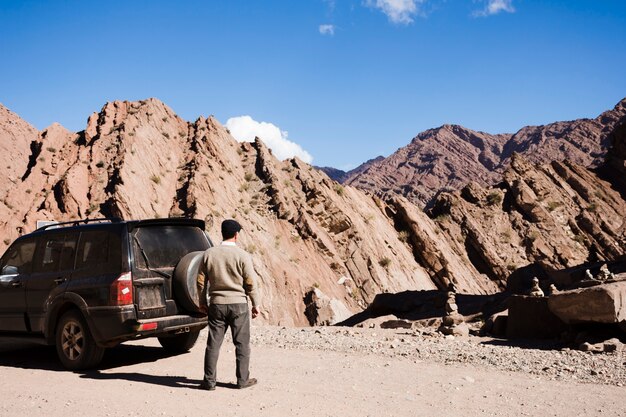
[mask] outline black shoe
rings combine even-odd
[[[203,381],[200,385],[199,389],[205,390],[212,391],[216,389],[216,385],[215,384],[211,384],[206,381]]]
[[[241,384],[238,384],[237,387],[238,389],[242,389],[250,387],[257,384],[257,379],[255,378],[250,378],[245,382]]]

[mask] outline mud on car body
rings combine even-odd
[[[204,231],[204,221],[192,219],[160,219],[133,221],[123,221],[119,219],[93,219],[49,225],[16,239],[0,259],[0,336],[27,337],[55,346],[62,364],[69,370],[84,369],[98,365],[106,349],[125,341],[156,336],[163,347],[173,352],[185,352],[193,346],[201,329],[207,325],[206,316],[200,313],[195,284],[189,262],[180,262],[186,255],[199,253],[213,245]]]

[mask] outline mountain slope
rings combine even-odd
[[[238,143],[214,117],[201,117],[191,123],[183,120],[161,101],[150,99],[137,102],[112,101],[90,117],[85,130],[74,134],[56,123],[39,133],[8,110],[0,127],[0,146],[5,150],[17,145],[10,162],[13,169],[0,171],[0,182],[6,184],[4,200],[0,201],[0,229],[5,247],[20,234],[33,230],[37,220],[68,220],[88,217],[119,216],[128,219],[176,216],[203,218],[213,239],[219,241],[219,225],[224,218],[236,218],[243,224],[242,246],[251,253],[262,282],[264,321],[275,324],[306,325],[304,297],[315,286],[356,313],[367,306],[378,293],[423,289],[444,289],[453,283],[461,293],[488,294],[504,289],[510,276],[528,270],[548,278],[565,268],[589,261],[619,259],[626,249],[624,216],[626,189],[620,181],[626,171],[626,126],[603,130],[607,143],[606,159],[598,155],[599,167],[594,169],[576,163],[553,161],[539,166],[512,152],[509,166],[502,175],[493,174],[494,188],[471,182],[459,191],[441,192],[427,213],[406,198],[390,191],[384,200],[332,180],[322,172],[297,159],[278,161],[261,141]],[[472,160],[484,167],[497,166],[505,154],[502,138],[448,126],[428,132],[416,141],[425,143],[435,136],[451,143],[438,149],[468,163],[460,172],[481,178]],[[446,154],[438,154],[430,163],[435,171],[454,170]]]
[[[610,110],[593,119],[582,119],[569,122],[558,122],[543,126],[533,126],[525,127],[513,135],[493,135],[454,125],[447,125],[421,133],[407,145],[386,158],[373,164],[363,171],[345,177],[342,182],[381,196],[400,194],[419,204],[430,204],[434,196],[442,190],[458,190],[470,181],[474,181],[483,186],[492,185],[499,181],[502,173],[508,166],[513,153],[522,154],[529,162],[542,164],[552,161],[567,161],[584,166],[596,167],[604,161],[609,145],[609,134],[626,116],[626,98]]]
[[[462,291],[483,293],[498,291],[498,285],[475,271],[459,254],[448,253],[416,258],[410,232],[397,229],[394,207],[351,187],[343,187],[312,167],[298,160],[278,161],[260,140],[250,143],[238,143],[218,121],[211,117],[185,122],[159,100],[151,99],[138,102],[111,102],[90,117],[84,131],[73,133],[56,124],[38,133],[28,145],[32,152],[21,156],[17,182],[8,188],[5,201],[0,203],[0,228],[7,244],[21,234],[33,230],[37,220],[68,220],[89,217],[118,216],[127,219],[174,216],[205,218],[210,236],[219,242],[219,225],[224,218],[237,218],[243,226],[242,246],[252,254],[255,266],[261,278],[266,321],[277,324],[306,324],[304,296],[311,287],[318,287],[329,296],[342,302],[354,312],[366,307],[376,294],[414,289],[432,289],[447,285],[439,278],[438,263],[443,259],[458,276]],[[427,245],[437,245],[432,221],[405,201],[406,208],[429,227],[420,231],[422,240],[428,240]],[[8,135],[0,140],[6,144]]]

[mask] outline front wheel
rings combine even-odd
[[[195,344],[198,338],[200,331],[190,331],[192,332],[184,333],[172,336],[166,336],[158,337],[159,342],[166,351],[173,353],[184,353],[189,351]]]
[[[74,371],[89,368],[95,366],[101,361],[104,354],[105,348],[100,347],[96,344],[85,320],[78,311],[69,311],[62,316],[58,323],[56,331],[56,347],[57,353],[61,362],[66,369]]]

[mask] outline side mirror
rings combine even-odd
[[[17,275],[18,273],[18,269],[16,266],[8,265],[7,265],[2,268],[2,275]]]

